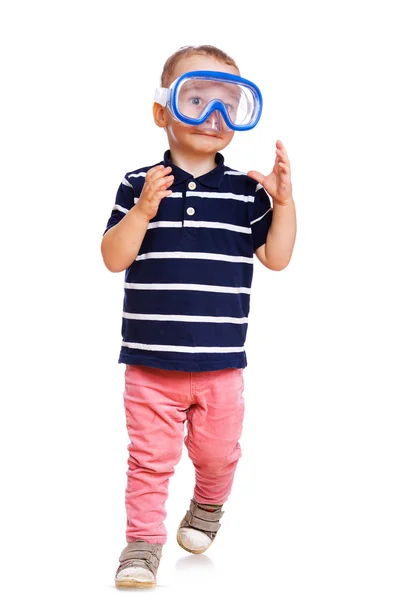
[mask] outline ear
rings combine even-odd
[[[167,126],[166,113],[167,108],[163,106],[156,102],[154,102],[153,107],[153,115],[154,121],[156,125],[162,128],[164,128]]]

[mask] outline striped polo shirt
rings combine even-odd
[[[173,164],[168,150],[159,164],[172,167],[174,178],[171,195],[162,199],[155,217],[151,219],[136,259],[125,271],[124,296],[122,323],[122,344],[118,363],[194,372],[247,367],[247,360],[244,346],[247,332],[253,269],[254,251],[265,243],[272,218],[271,199],[263,187],[245,174],[225,166],[223,155],[216,153],[216,168],[197,178]],[[143,188],[146,173],[153,165],[127,173],[118,189],[115,203],[104,233],[119,222],[137,202]]]

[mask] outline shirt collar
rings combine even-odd
[[[215,157],[216,167],[211,171],[196,178],[191,174],[178,167],[178,166],[171,162],[170,150],[165,151],[163,162],[164,166],[171,166],[174,179],[173,185],[178,185],[189,179],[195,179],[203,185],[212,188],[219,188],[223,178],[225,169],[224,166],[224,159],[223,155],[217,152]]]

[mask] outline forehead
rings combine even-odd
[[[222,97],[226,98],[228,96],[233,98],[240,99],[241,95],[241,89],[235,84],[219,81],[189,79],[183,83],[180,90],[180,94],[186,95],[186,94],[190,95],[194,93],[198,93],[205,94],[205,97]]]
[[[211,56],[199,54],[195,54],[193,55],[185,56],[181,58],[175,67],[171,79],[168,83],[169,85],[180,76],[189,71],[199,70],[220,71],[238,75],[240,75],[239,70],[235,67],[217,59]]]

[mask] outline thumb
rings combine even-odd
[[[265,177],[263,174],[257,171],[251,170],[253,171],[249,171],[247,174],[250,178],[255,179],[258,183],[263,184]]]

